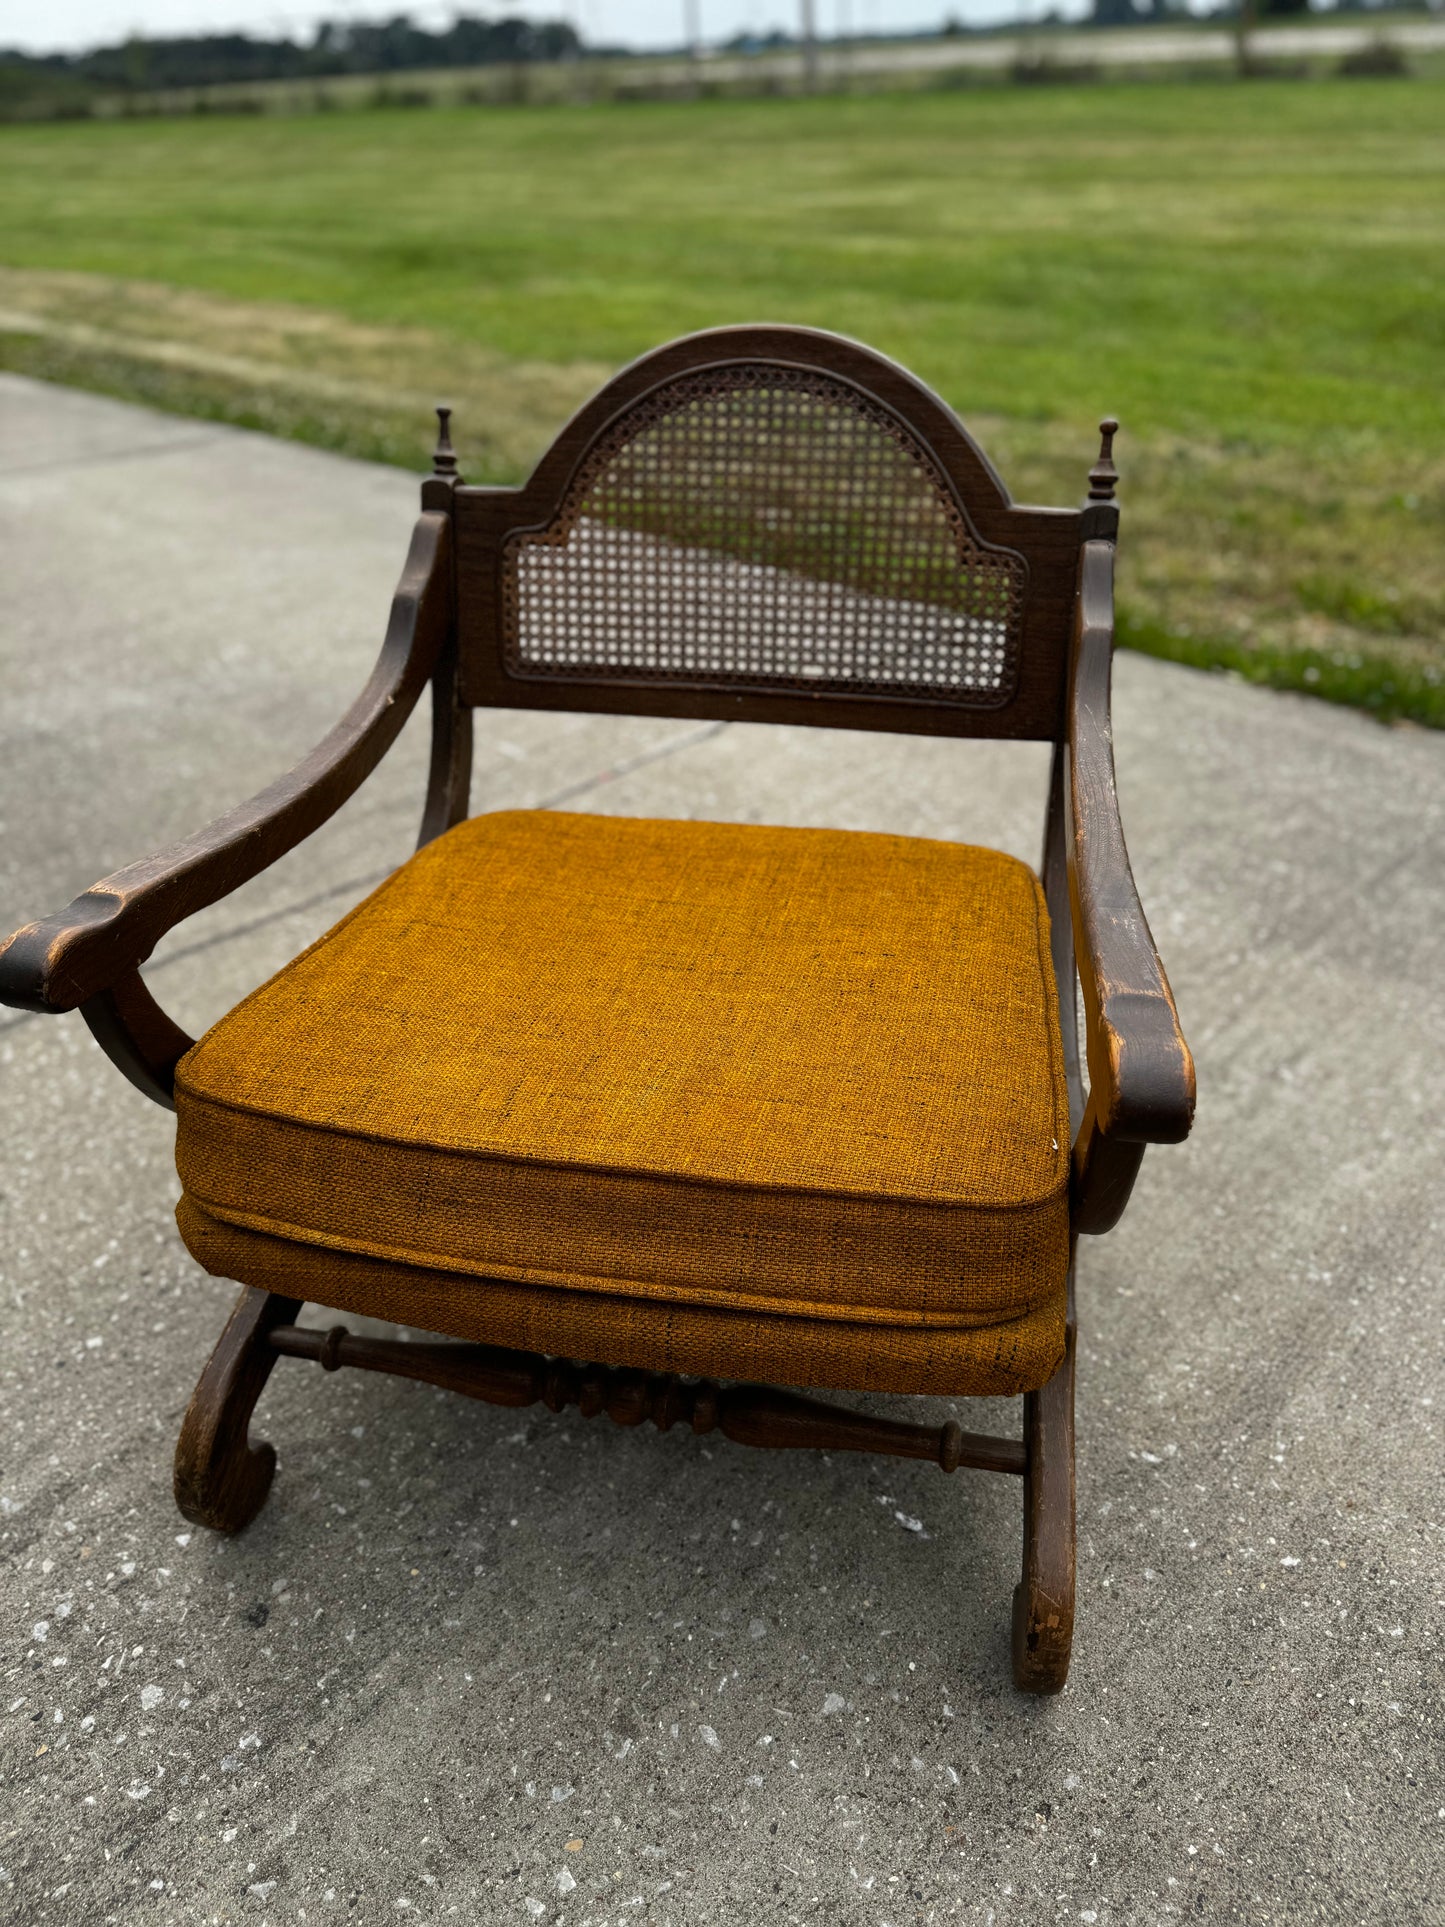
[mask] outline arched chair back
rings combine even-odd
[[[675,342],[625,369],[568,426],[521,490],[456,488],[463,695],[477,704],[801,721],[961,735],[1053,736],[1060,718],[1079,535],[1077,513],[1019,508],[961,423],[934,395],[889,361],[853,343],[804,329],[721,329]]]

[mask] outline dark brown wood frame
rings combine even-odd
[[[428,683],[432,690],[432,754],[420,845],[468,815],[473,706],[512,706],[781,722],[945,735],[1032,738],[1054,743],[1042,859],[1074,1136],[1070,1214],[1074,1234],[1106,1232],[1121,1216],[1147,1144],[1182,1141],[1193,1119],[1194,1069],[1134,884],[1117,807],[1110,716],[1114,557],[1118,526],[1110,421],[1082,510],[1019,508],[961,423],[909,374],[857,344],[801,328],[720,329],[674,342],[625,369],[570,423],[521,489],[466,489],[458,475],[446,420],[378,662],[356,704],[311,754],[264,790],[193,836],[106,878],[54,917],[21,928],[0,949],[0,1001],[37,1012],[79,1010],[101,1046],[139,1090],[170,1106],[175,1066],[192,1041],[157,1005],[139,972],[165,932],[257,874],[330,817],[382,759]],[[848,382],[893,414],[942,467],[968,525],[982,542],[1021,552],[1030,568],[1020,678],[1010,700],[993,707],[803,692],[526,679],[506,673],[500,645],[499,557],[509,534],[548,526],[589,449],[620,415],[680,373],[762,360]],[[684,1425],[750,1445],[876,1452],[1019,1475],[1024,1489],[1024,1558],[1013,1614],[1013,1675],[1024,1691],[1058,1692],[1067,1676],[1074,1614],[1074,1288],[1071,1262],[1065,1356],[1050,1382],[1024,1397],[1021,1441],[882,1420],[767,1387],[697,1382],[468,1344],[394,1344],[296,1325],[298,1302],[246,1285],[187,1410],[176,1455],[175,1494],[185,1516],[224,1532],[241,1530],[265,1502],[276,1454],[248,1439],[249,1416],[278,1356],[414,1377],[493,1404],[568,1406],[624,1424]],[[1084,994],[1087,1096],[1075,1022],[1075,972]]]

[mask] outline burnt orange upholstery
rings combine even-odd
[[[177,1071],[182,1234],[207,1269],[296,1296],[462,1335],[628,1364],[868,1389],[966,1393],[1019,1391],[1046,1381],[1061,1354],[1068,1250],[1068,1122],[1046,915],[1033,872],[996,852],[893,836],[509,811],[473,819],[424,849],[331,932],[211,1029]]]

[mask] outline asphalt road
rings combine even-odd
[[[1025,1701],[1008,1684],[1007,1615],[1020,1547],[1016,1484],[892,1462],[771,1454],[475,1406],[419,1386],[281,1363],[257,1416],[282,1463],[268,1511],[235,1542],[187,1529],[168,1493],[178,1419],[232,1295],[193,1266],[174,1232],[170,1119],[123,1084],[74,1017],[0,1019],[5,1134],[0,1192],[0,1921],[39,1924],[448,1920],[580,1927],[1231,1922],[1425,1923],[1445,1920],[1441,1691],[1442,1521],[1442,738],[1126,655],[1116,671],[1120,790],[1137,873],[1199,1062],[1199,1125],[1188,1147],[1151,1151],[1125,1224],[1082,1252],[1079,1409],[1080,1607],[1073,1677],[1057,1701]],[[318,738],[366,676],[407,542],[415,492],[405,475],[0,376],[4,614],[0,686],[0,925],[7,929],[250,792]],[[475,802],[886,828],[1037,852],[1044,764],[1037,748],[517,714],[480,718]],[[419,813],[426,745],[413,725],[369,785],[313,842],[169,940],[149,978],[193,1030],[280,964],[409,851]],[[967,1410],[964,1423],[1016,1425],[1016,1413]]]

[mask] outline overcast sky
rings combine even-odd
[[[459,9],[494,18],[517,12],[537,18],[570,18],[588,40],[645,46],[673,45],[681,42],[684,0],[521,0],[521,4],[432,5],[395,0],[280,1],[272,6],[265,0],[0,0],[0,44],[38,52],[80,49],[117,42],[133,32],[162,35],[241,30],[265,37],[307,37],[319,18],[380,19],[405,11],[430,28],[446,25]],[[1050,0],[816,0],[819,33],[897,31],[936,26],[949,12],[976,23],[1045,12]],[[699,0],[704,41],[717,43],[742,30],[761,31],[795,22],[798,0]],[[1060,12],[1084,12],[1084,0],[1063,0]]]

